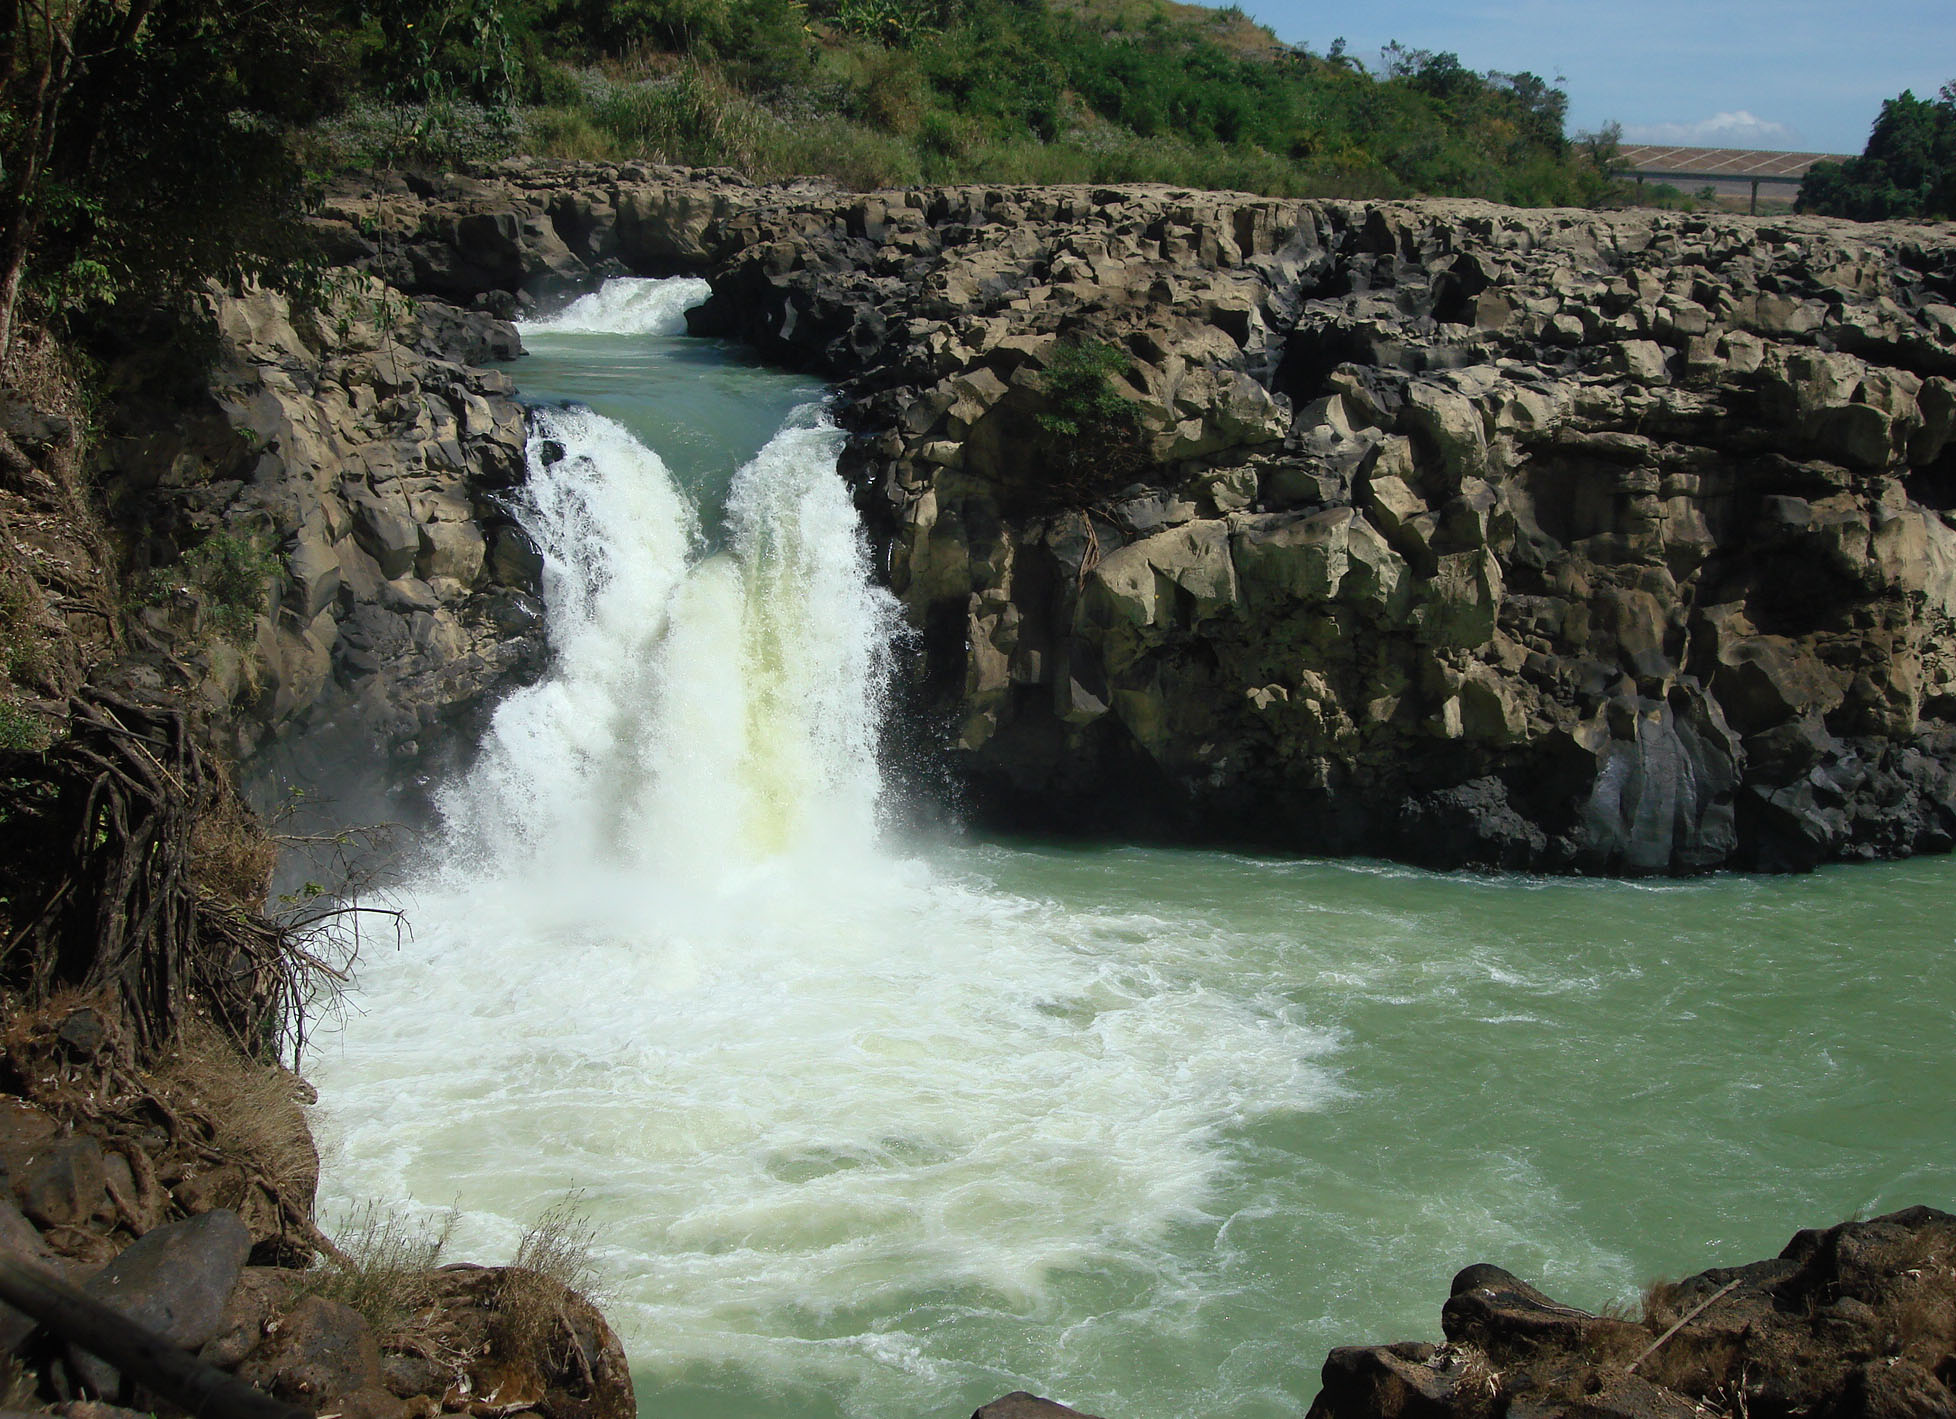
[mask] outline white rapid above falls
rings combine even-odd
[[[606,282],[601,289],[578,298],[554,315],[524,324],[526,335],[556,334],[684,335],[686,310],[704,301],[711,293],[710,284],[699,278],[650,279],[644,278],[619,278]]]
[[[404,892],[413,938],[398,951],[369,949],[342,1034],[325,1038],[314,1066],[331,1157],[328,1203],[460,1213],[455,1253],[495,1260],[554,1199],[577,1190],[599,1229],[609,1311],[625,1338],[646,1402],[717,1367],[733,1412],[754,1412],[753,1394],[798,1395],[781,1413],[916,1413],[948,1393],[1060,1382],[1070,1366],[1028,1340],[1027,1319],[1055,1307],[1054,1278],[1095,1275],[1137,1308],[1190,1303],[1165,1239],[1201,1211],[1227,1161],[1219,1133],[1258,1115],[1312,1107],[1327,1090],[1308,1061],[1327,1046],[1286,1000],[1233,998],[1200,983],[1216,943],[1197,938],[1138,952],[1159,923],[1023,899],[893,853],[877,843],[877,735],[895,602],[871,584],[864,538],[835,465],[842,435],[803,408],[731,479],[718,546],[656,452],[588,408],[536,411],[524,521],[543,553],[552,668],[502,705],[473,768],[439,795],[444,829]],[[558,332],[658,309],[668,331],[675,311],[661,291],[604,291],[556,321]],[[1091,1352],[1093,1325],[1051,1336]]]

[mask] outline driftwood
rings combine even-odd
[[[312,1419],[308,1411],[285,1404],[228,1373],[212,1367],[92,1297],[8,1253],[0,1252],[0,1299],[34,1319],[51,1334],[100,1356],[125,1376],[202,1419]]]

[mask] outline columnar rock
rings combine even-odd
[[[466,178],[341,194],[325,219],[344,256],[451,299],[506,312],[618,273],[705,272],[716,290],[692,325],[838,379],[853,440],[847,467],[895,588],[919,631],[911,687],[978,813],[1009,822],[1388,854],[1433,863],[1630,872],[1806,866],[1828,858],[1946,850],[1956,838],[1956,530],[1956,235],[1947,229],[1648,213],[1528,212],[1471,203],[1296,202],[1164,188],[967,188],[848,194],[655,168],[510,165]]]

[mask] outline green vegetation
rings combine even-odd
[[[1132,368],[1125,352],[1104,341],[1063,341],[1055,348],[1040,379],[1048,406],[1035,419],[1048,440],[1044,458],[1048,478],[1041,497],[1056,507],[1076,506],[1111,492],[1135,477],[1148,462],[1133,402],[1110,382]]]
[[[1289,195],[1446,193],[1528,204],[1593,202],[1610,192],[1607,174],[1562,135],[1565,95],[1535,75],[1471,72],[1453,55],[1391,45],[1370,71],[1335,44],[1325,56],[1285,45],[1241,13],[1152,0],[416,0],[358,20],[347,45],[366,88],[338,120],[315,129],[314,161],[328,165],[529,150],[553,156],[732,165],[760,178],[823,172],[853,186],[929,181],[1158,181]]]
[[[169,568],[154,570],[141,580],[136,595],[146,604],[161,605],[178,592],[188,592],[198,597],[206,630],[217,639],[236,644],[250,636],[257,617],[266,604],[271,579],[278,573],[280,565],[277,556],[253,537],[218,531],[207,537]]]
[[[1051,407],[1037,416],[1039,424],[1047,433],[1069,438],[1098,435],[1131,423],[1131,403],[1109,384],[1110,378],[1126,374],[1131,364],[1115,346],[1098,340],[1081,343],[1063,343],[1056,347],[1043,376],[1043,387]]]
[[[47,747],[50,737],[46,723],[42,718],[11,699],[0,695],[0,752],[38,752]]]
[[[1868,221],[1895,218],[1956,218],[1956,83],[1944,85],[1934,101],[1918,100],[1909,90],[1884,103],[1863,154],[1840,163],[1815,163],[1801,185],[1796,211]]]
[[[50,317],[127,301],[188,311],[203,281],[277,273],[300,257],[297,216],[303,183],[286,135],[336,107],[351,76],[332,37],[342,15],[332,0],[301,0],[275,6],[244,0],[6,0],[0,21],[0,361],[9,351],[16,303],[23,290]]]

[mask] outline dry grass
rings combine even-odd
[[[412,1221],[371,1200],[352,1211],[337,1240],[344,1259],[327,1261],[305,1274],[299,1290],[349,1306],[367,1320],[382,1343],[410,1327],[418,1312],[433,1300],[427,1277],[439,1263],[452,1232],[456,1216],[447,1212],[432,1224]]]
[[[1651,1383],[1688,1395],[1708,1395],[1730,1385],[1736,1380],[1745,1356],[1744,1344],[1738,1336],[1730,1334],[1704,1335],[1685,1330],[1674,1336],[1639,1365],[1638,1373]]]
[[[536,1349],[548,1341],[559,1320],[565,1290],[577,1292],[593,1301],[599,1275],[591,1252],[596,1230],[582,1208],[582,1194],[574,1193],[548,1208],[525,1234],[510,1265],[503,1274],[497,1299],[501,1319],[497,1336],[498,1348],[508,1355]]]
[[[278,847],[243,800],[226,785],[212,806],[197,817],[191,832],[191,868],[199,890],[219,896],[231,904],[251,910],[262,909],[278,860]]]
[[[1900,1285],[1875,1307],[1877,1342],[1885,1353],[1901,1357],[1933,1371],[1956,1350],[1956,1286],[1952,1286],[1948,1258],[1944,1258],[1940,1268],[1924,1264],[1909,1274],[1914,1284]]]
[[[1485,1419],[1504,1407],[1500,1402],[1504,1397],[1504,1375],[1479,1347],[1460,1345],[1452,1348],[1453,1408],[1466,1419]]]
[[[317,1155],[298,1099],[303,1087],[298,1078],[282,1068],[246,1058],[207,1020],[192,1016],[181,1032],[175,1047],[152,1074],[157,1093],[178,1115],[193,1114],[209,1123],[212,1146],[263,1179],[291,1201],[307,1206],[316,1180]]]
[[[1680,1288],[1671,1282],[1655,1281],[1645,1288],[1641,1300],[1641,1314],[1644,1323],[1653,1329],[1653,1333],[1660,1333],[1674,1323],[1684,1314],[1687,1307],[1680,1302]]]

